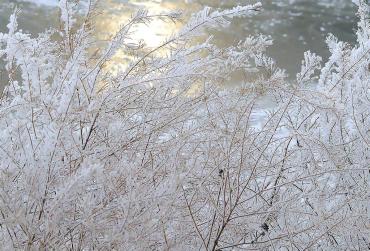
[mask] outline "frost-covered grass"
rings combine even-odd
[[[3,249],[54,250],[301,250],[367,250],[370,244],[369,186],[370,140],[370,41],[369,6],[363,1],[357,0],[360,20],[357,32],[357,44],[353,46],[337,40],[333,35],[328,35],[327,42],[331,55],[327,63],[311,52],[307,52],[294,84],[287,82],[285,74],[266,54],[266,48],[273,42],[264,35],[251,36],[234,46],[224,49],[213,46],[211,37],[198,42],[205,34],[204,29],[227,28],[231,18],[258,14],[261,10],[261,4],[243,6],[223,11],[215,11],[208,8],[192,16],[188,24],[157,48],[148,48],[131,36],[131,31],[156,19],[175,23],[182,15],[178,12],[151,15],[148,11],[140,11],[110,39],[106,47],[93,51],[99,41],[93,40],[95,4],[88,5],[81,24],[76,23],[76,1],[60,0],[60,28],[32,37],[17,29],[17,11],[10,18],[8,33],[0,34],[0,56],[6,63],[7,81],[0,108],[0,240]],[[259,128],[252,122],[259,99],[268,94],[276,104]],[[127,69],[112,75],[109,70],[110,61],[118,49],[135,57]],[[222,88],[236,69],[247,76],[245,85],[229,90]]]

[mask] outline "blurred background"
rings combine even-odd
[[[274,41],[274,45],[269,50],[268,54],[275,59],[280,67],[285,69],[292,79],[299,70],[304,51],[309,50],[319,54],[325,58],[329,54],[324,40],[328,33],[332,33],[346,42],[353,43],[355,38],[354,31],[357,22],[355,5],[349,0],[261,0],[264,10],[256,16],[245,18],[236,18],[229,29],[220,31],[210,31],[215,37],[215,43],[220,47],[232,45],[250,35],[259,34],[270,35]],[[152,13],[164,12],[170,10],[179,9],[185,12],[184,23],[190,14],[199,10],[206,6],[223,9],[232,7],[236,5],[244,5],[257,2],[246,0],[100,0],[99,7],[101,14],[96,19],[97,27],[96,34],[97,38],[102,40],[117,30],[120,24],[125,23],[135,11],[141,8],[146,8]],[[22,11],[19,17],[19,28],[34,35],[48,28],[57,27],[58,19],[57,0],[0,0],[0,32],[5,32],[9,16],[16,6]],[[136,31],[135,35],[137,39],[143,39],[148,46],[153,47],[160,44],[165,38],[180,29],[182,24],[165,23],[160,21],[156,21],[149,27],[144,26]]]

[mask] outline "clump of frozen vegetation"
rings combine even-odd
[[[113,36],[105,50],[94,51],[93,26],[94,6],[90,4],[80,25],[76,21],[76,1],[61,0],[60,4],[62,28],[58,31],[50,30],[34,38],[17,29],[17,11],[10,17],[9,32],[0,36],[0,56],[6,63],[7,81],[0,108],[0,241],[4,250],[20,249],[35,250],[230,250],[367,250],[370,245],[369,182],[370,146],[370,41],[369,6],[363,1],[357,0],[360,20],[357,32],[357,45],[351,46],[329,35],[327,41],[331,56],[325,64],[316,54],[307,51],[295,85],[286,84],[285,75],[264,52],[272,42],[263,35],[247,38],[236,46],[218,50],[210,38],[197,43],[205,28],[227,27],[231,18],[256,14],[260,9],[260,3],[223,11],[213,11],[208,8],[193,16],[180,32],[170,37],[158,48],[147,48],[130,36],[137,25],[150,25],[150,20],[176,21],[181,15],[177,12],[152,15],[146,11],[140,11]],[[107,69],[116,50],[123,50],[136,58],[125,70],[113,76]],[[270,95],[276,103],[259,128],[252,122],[260,96]],[[245,72],[248,80],[243,86],[227,91],[222,86],[236,69]]]

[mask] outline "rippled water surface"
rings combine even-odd
[[[284,0],[278,1],[267,0],[261,1],[265,9],[255,17],[235,19],[228,30],[213,32],[216,43],[220,46],[225,46],[237,43],[248,35],[261,33],[271,36],[275,41],[268,54],[276,59],[280,67],[284,68],[293,77],[298,70],[304,51],[311,50],[325,57],[328,53],[325,43],[325,36],[329,33],[333,33],[341,39],[350,42],[354,41],[353,29],[355,29],[357,20],[355,15],[356,9],[350,0]],[[205,6],[210,6],[216,8],[225,8],[257,2],[245,0],[135,0],[101,0],[99,7],[102,13],[98,18],[96,36],[101,39],[117,30],[120,24],[125,23],[136,9],[146,8],[153,13],[176,9],[182,9],[189,17],[190,13],[200,10]],[[35,34],[49,27],[57,27],[58,12],[55,6],[58,0],[0,0],[0,31],[5,32],[8,18],[16,5],[22,10],[20,17],[20,28]],[[176,25],[159,21],[155,21],[150,27],[144,27],[138,30],[135,36],[145,41],[148,46],[158,46],[164,38],[175,32],[180,28],[181,24]]]

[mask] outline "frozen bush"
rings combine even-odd
[[[203,30],[218,27],[226,28],[233,17],[252,15],[260,11],[261,4],[243,6],[223,11],[213,11],[207,8],[193,16],[187,25],[157,48],[148,48],[131,36],[131,30],[140,25],[150,25],[151,20],[175,21],[182,16],[179,12],[156,14],[140,11],[112,37],[107,46],[98,51],[91,51],[98,42],[93,39],[95,7],[91,2],[78,25],[76,1],[59,1],[62,29],[45,32],[34,38],[17,29],[17,10],[10,18],[8,34],[0,34],[0,56],[6,63],[7,81],[0,108],[0,213],[0,239],[4,249],[55,250],[235,250],[239,249],[280,250],[298,250],[309,249],[328,250],[367,249],[370,244],[369,186],[370,140],[369,96],[370,30],[368,16],[369,9],[364,1],[356,1],[361,19],[357,33],[358,43],[352,47],[329,34],[327,41],[332,55],[322,68],[320,56],[307,52],[295,85],[287,84],[285,74],[264,51],[273,42],[266,36],[249,37],[235,46],[223,50],[213,46],[211,37],[198,42],[204,35]],[[127,68],[113,75],[107,67],[118,49],[137,56]],[[268,111],[260,127],[253,120],[259,110],[258,102],[265,94],[275,100],[275,108]],[[222,86],[237,69],[250,77],[243,86],[230,90]]]

